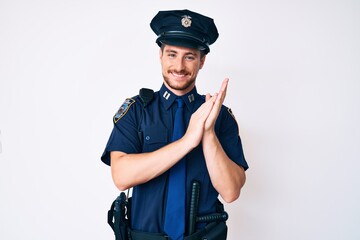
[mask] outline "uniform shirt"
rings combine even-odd
[[[134,97],[126,100],[117,113],[114,118],[114,127],[104,152],[101,158],[104,163],[110,165],[110,151],[119,151],[127,153],[135,153],[152,152],[170,143],[173,132],[173,123],[174,113],[177,106],[175,100],[177,96],[174,94],[163,84],[160,91],[154,93],[154,97],[150,103],[144,107],[139,96]],[[142,231],[163,233],[164,216],[167,192],[167,187],[168,171],[148,182],[134,187],[132,195],[131,222],[132,229]],[[201,143],[198,146],[186,155],[186,213],[188,218],[192,182],[196,180],[200,182],[199,216],[216,212],[216,206],[218,195],[211,182],[206,166]],[[246,170],[248,166],[244,156],[237,123],[230,109],[223,105],[215,124],[215,132],[224,150],[229,158]],[[198,94],[195,86],[192,91],[181,97],[184,101],[186,106],[184,110],[186,126],[188,126],[191,114],[195,112],[201,104],[205,103],[205,97]]]

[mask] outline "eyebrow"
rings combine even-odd
[[[185,55],[191,55],[195,56],[199,55],[195,52],[189,51],[190,52],[185,52]],[[166,51],[165,49],[165,52],[170,53],[177,53],[175,54],[179,53],[175,50],[171,49],[167,49]]]

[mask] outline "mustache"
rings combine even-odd
[[[174,72],[173,73],[182,75],[186,75],[189,73],[185,70],[178,71],[176,70],[169,70],[168,73]]]

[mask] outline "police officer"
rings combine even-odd
[[[219,91],[214,94],[199,95],[195,86],[197,74],[204,65],[206,57],[210,50],[209,46],[217,40],[218,32],[213,19],[190,10],[176,10],[172,11],[160,11],[152,20],[150,26],[157,36],[156,43],[160,46],[159,55],[162,68],[163,83],[159,91],[154,92],[144,89],[139,95],[126,99],[114,117],[114,126],[101,160],[111,166],[113,181],[120,191],[133,187],[130,226],[133,233],[139,232],[152,236],[167,237],[171,239],[184,239],[188,235],[187,231],[189,227],[187,223],[190,201],[191,185],[193,181],[198,181],[200,186],[198,214],[203,215],[216,213],[219,193],[225,202],[231,203],[239,197],[240,191],[245,182],[245,171],[248,167],[244,156],[237,123],[230,109],[223,105],[228,84],[228,79],[223,80]],[[184,214],[171,214],[177,218],[176,226],[167,227],[169,214],[170,199],[172,194],[176,195],[176,202],[184,202]],[[181,187],[177,186],[178,191],[170,190],[172,172],[181,162],[185,168],[185,177]],[[174,141],[173,136],[178,127],[175,118],[180,105],[177,99],[181,99],[185,131],[181,137]],[[203,229],[207,224],[200,223],[195,226],[197,230]],[[176,194],[184,189],[184,200]]]

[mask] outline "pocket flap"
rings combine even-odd
[[[168,140],[168,130],[164,128],[158,128],[152,127],[154,128],[148,128],[144,129],[144,143],[148,144],[161,143],[166,143]]]

